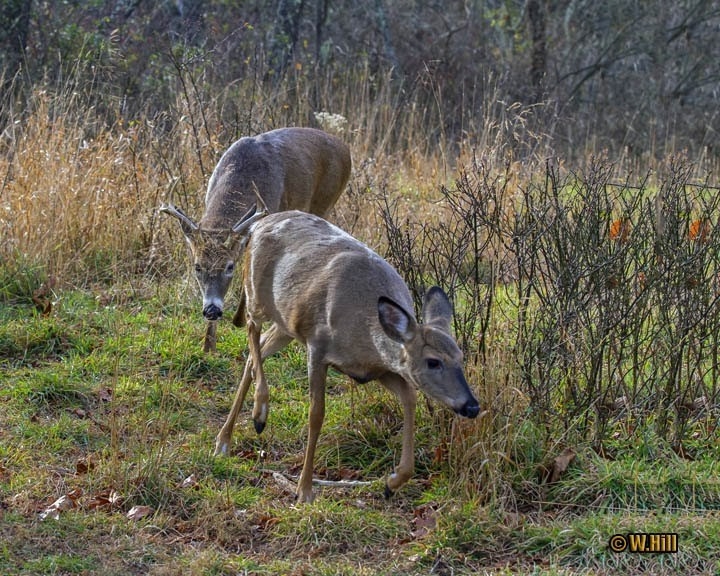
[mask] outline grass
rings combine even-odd
[[[267,362],[272,394],[269,428],[259,437],[252,431],[247,406],[236,428],[231,458],[210,457],[215,435],[226,414],[242,365],[235,359],[244,346],[244,331],[224,328],[216,357],[199,353],[203,326],[194,301],[153,296],[120,304],[106,303],[84,290],[61,292],[52,315],[43,315],[26,305],[4,306],[0,315],[3,372],[0,392],[0,572],[4,574],[364,574],[587,573],[709,573],[718,568],[712,553],[720,544],[720,487],[716,454],[694,461],[682,460],[669,450],[646,459],[642,447],[626,447],[614,461],[600,458],[587,446],[574,446],[577,456],[560,480],[549,486],[538,481],[537,466],[548,450],[518,412],[503,429],[489,425],[482,449],[463,456],[469,432],[443,412],[421,404],[418,420],[416,476],[389,502],[382,497],[383,481],[399,452],[400,412],[394,400],[374,385],[357,386],[332,373],[326,419],[316,462],[316,477],[370,480],[370,484],[348,489],[324,488],[313,506],[294,507],[293,496],[271,473],[298,474],[304,444],[306,401],[303,350],[294,346]],[[680,552],[670,555],[615,554],[606,546],[613,533],[678,532]],[[66,494],[75,494],[74,508],[60,512],[58,520],[40,520],[39,513]],[[468,471],[453,468],[464,459],[480,470],[477,484],[468,481]],[[151,506],[151,515],[134,521],[126,516],[133,506]]]

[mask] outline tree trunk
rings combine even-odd
[[[534,103],[540,102],[544,98],[547,60],[546,25],[546,18],[545,7],[542,0],[528,0],[527,5],[527,9],[532,45],[532,51],[530,73],[530,77],[532,88],[532,99]]]
[[[6,80],[11,80],[20,67],[22,63],[27,42],[32,6],[32,0],[5,0],[0,11],[0,68],[7,73]]]
[[[305,0],[279,0],[277,14],[276,23],[271,41],[270,65],[278,78],[283,75],[294,55],[295,49],[299,36],[300,24],[305,5]]]

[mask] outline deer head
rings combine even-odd
[[[192,254],[194,272],[202,293],[203,301],[203,314],[206,319],[212,321],[218,320],[222,316],[224,305],[224,299],[234,275],[236,262],[240,257],[248,239],[247,233],[253,223],[267,214],[266,210],[258,201],[258,205],[252,207],[230,230],[204,230],[180,209],[170,204],[161,206],[160,211],[173,216],[178,219]]]

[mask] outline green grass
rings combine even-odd
[[[291,346],[265,364],[272,392],[268,427],[260,437],[254,433],[247,404],[236,426],[231,458],[212,458],[213,440],[227,413],[243,366],[236,358],[244,352],[244,332],[222,324],[216,356],[200,353],[204,325],[196,304],[168,288],[109,299],[83,291],[59,292],[51,314],[43,316],[29,304],[18,301],[0,308],[0,574],[64,574],[515,574],[714,573],[720,544],[720,470],[716,449],[709,445],[697,460],[682,460],[650,434],[612,445],[615,460],[602,459],[586,445],[573,446],[578,455],[558,482],[549,486],[538,481],[537,465],[560,452],[521,410],[503,415],[505,425],[461,426],[445,413],[419,402],[415,477],[389,501],[382,497],[384,478],[399,457],[401,416],[397,401],[375,384],[357,386],[336,372],[330,375],[326,420],[318,448],[315,470],[319,478],[365,480],[371,484],[347,488],[322,488],[313,506],[295,506],[292,494],[272,476],[274,471],[290,476],[300,473],[306,431],[307,393],[304,352],[300,346]],[[631,532],[678,532],[680,552],[670,555],[615,554],[607,548],[610,535]],[[39,513],[61,496],[74,493],[76,507],[61,512],[58,520],[40,520]],[[152,515],[131,521],[126,512],[137,505],[152,506]],[[97,505],[112,492],[118,495],[112,504]]]

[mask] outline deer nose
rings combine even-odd
[[[208,303],[203,309],[203,315],[207,320],[214,321],[218,320],[222,315],[222,309],[212,303]]]
[[[476,399],[472,398],[467,402],[459,409],[456,412],[460,415],[467,418],[473,419],[477,417],[480,411],[480,407]]]

